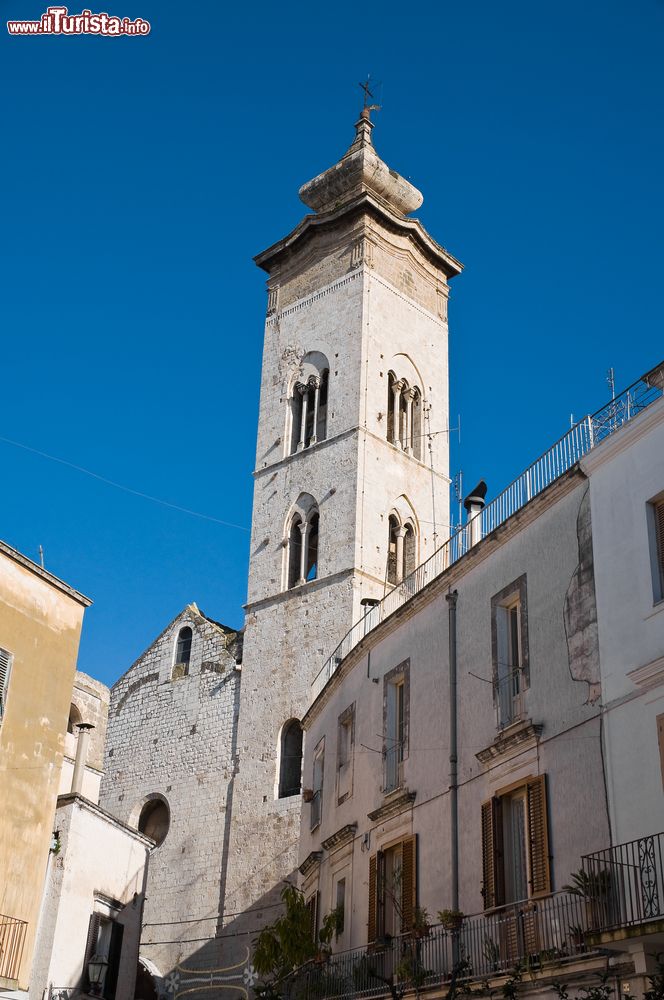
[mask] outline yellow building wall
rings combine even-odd
[[[0,725],[0,913],[27,921],[28,925],[19,978],[21,988],[28,987],[36,931],[53,827],[69,710],[84,609],[91,602],[0,542],[0,645],[13,656],[4,716]]]

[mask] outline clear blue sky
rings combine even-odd
[[[2,381],[1,436],[62,458],[140,491],[248,528],[265,302],[264,279],[251,257],[288,232],[306,211],[297,198],[298,186],[337,160],[350,144],[361,95],[356,83],[369,72],[384,85],[374,138],[379,154],[425,193],[419,216],[432,235],[467,265],[452,287],[450,352],[453,418],[461,412],[462,440],[453,446],[452,473],[462,466],[467,487],[485,475],[492,496],[567,428],[570,412],[580,416],[606,399],[605,370],[614,365],[618,386],[627,385],[664,356],[662,321],[664,137],[662,132],[664,23],[663,0],[585,0],[404,4],[175,4],[168,0],[105,0],[99,9],[152,22],[149,38],[7,37],[5,19],[38,18],[45,7],[31,0],[3,0],[0,60],[3,106],[1,283]],[[35,559],[42,543],[49,569],[95,599],[85,621],[78,667],[111,684],[189,600],[226,624],[241,626],[248,557],[248,533],[158,506],[1,441],[0,537]]]

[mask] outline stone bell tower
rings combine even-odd
[[[265,330],[238,742],[238,767],[234,785],[223,935],[248,944],[260,925],[274,918],[274,887],[295,870],[301,806],[300,783],[301,732],[297,723],[310,703],[312,681],[345,633],[361,615],[447,539],[449,528],[447,306],[449,281],[462,267],[410,214],[422,205],[422,194],[381,160],[372,145],[370,112],[365,109],[356,125],[355,140],[341,160],[300,188],[300,198],[311,210],[290,234],[257,256],[256,263],[268,273],[268,300]]]

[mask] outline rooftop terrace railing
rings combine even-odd
[[[317,698],[344,659],[366,635],[462,557],[471,548],[472,540],[490,533],[571,468],[592,449],[627,423],[662,396],[664,384],[664,360],[595,413],[584,417],[473,518],[457,529],[445,543],[364,615],[346,634],[313,681],[311,689],[311,703]]]
[[[407,934],[386,938],[370,946],[334,954],[328,961],[318,965],[313,963],[295,973],[287,993],[292,1000],[339,1000],[349,997],[362,998],[380,997],[390,993],[390,982],[409,990],[415,983],[420,991],[448,986],[453,978],[467,980],[483,980],[509,973],[520,963],[532,969],[545,967],[547,962],[559,973],[561,964],[591,953],[586,944],[586,910],[582,898],[566,892],[560,892],[540,899],[511,904],[493,912],[464,917],[459,930],[449,930],[439,924],[418,935]]]

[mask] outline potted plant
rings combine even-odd
[[[413,919],[411,927],[411,933],[414,938],[422,938],[428,936],[430,931],[429,916],[426,908],[416,907],[414,911]]]
[[[572,925],[569,927],[570,939],[574,950],[579,951],[583,950],[585,945],[584,930],[580,925]]]
[[[588,926],[591,930],[598,929],[612,922],[612,887],[611,872],[607,867],[587,872],[583,868],[571,874],[571,884],[566,885],[562,888],[571,894],[582,897],[586,902],[586,914],[588,922]]]
[[[445,909],[437,912],[438,918],[443,927],[448,931],[457,932],[460,930],[465,915],[462,911],[451,909]]]
[[[313,800],[314,794],[313,789],[308,788],[304,788],[302,794],[304,803],[309,803]]]

